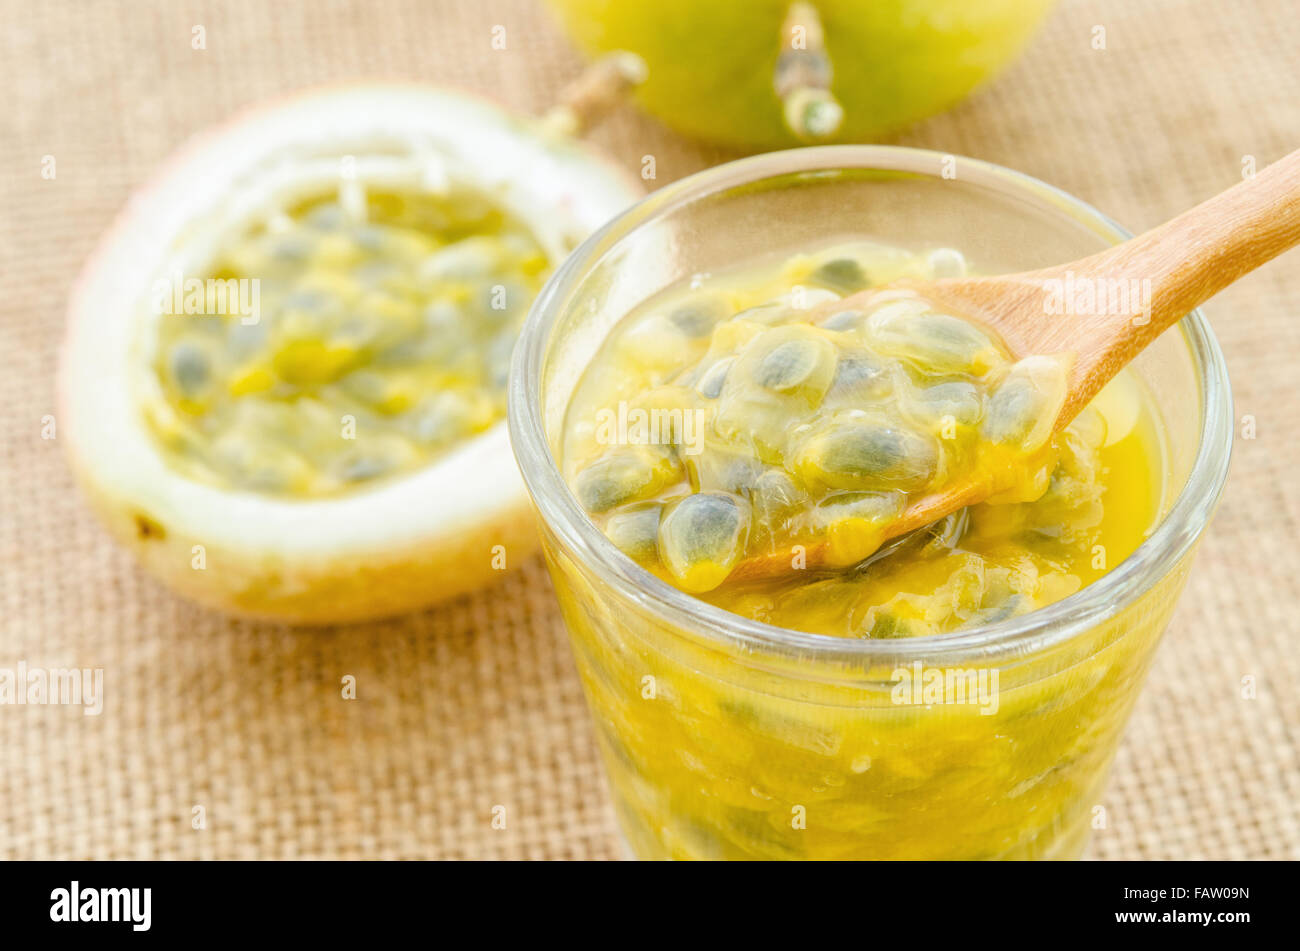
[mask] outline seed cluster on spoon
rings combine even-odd
[[[992,488],[990,500],[905,547],[914,562],[953,554],[993,524],[1023,520],[1017,506],[1040,504],[1045,536],[1095,542],[1103,418],[1089,411],[1065,432],[1053,435],[1051,423],[1064,400],[1069,360],[1035,355],[1016,360],[988,329],[908,291],[885,288],[862,296],[859,291],[900,278],[925,278],[963,267],[961,256],[947,248],[924,256],[861,242],[848,242],[781,261],[746,265],[732,272],[707,275],[651,298],[617,325],[590,364],[569,407],[563,460],[565,473],[579,501],[614,544],[639,564],[678,587],[720,604],[740,604],[770,614],[775,600],[792,603],[799,588],[829,580],[863,589],[853,569],[878,550],[909,501],[976,477]],[[980,566],[979,594],[961,610],[970,617],[1014,601],[1023,610],[1077,588],[1080,581],[1058,561],[1030,566],[1001,551],[995,559],[966,551]],[[734,571],[748,559],[776,552],[798,570],[801,547],[823,545],[815,569],[763,584]],[[934,571],[934,591],[972,565],[954,562]],[[1068,577],[1059,584],[1043,580],[1054,573]]]

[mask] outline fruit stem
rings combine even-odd
[[[809,141],[829,138],[839,129],[843,119],[843,108],[830,91],[833,72],[830,60],[826,52],[824,31],[819,14],[811,3],[799,1],[791,4],[781,28],[781,50],[774,73],[774,86],[776,94],[782,103],[786,126],[801,140]]]
[[[626,51],[615,51],[595,60],[580,76],[561,91],[558,102],[543,115],[541,122],[546,131],[559,136],[580,137],[620,103],[634,86],[644,81],[647,74],[646,64],[638,54]]]

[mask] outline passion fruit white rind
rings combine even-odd
[[[150,290],[166,275],[203,276],[220,248],[287,204],[348,180],[362,187],[433,189],[458,184],[484,191],[530,227],[556,265],[577,241],[640,196],[637,180],[591,149],[546,134],[484,101],[438,88],[382,84],[320,90],[255,110],[193,141],[155,180],[134,197],[87,264],[72,295],[59,381],[61,427],[76,475],[113,534],[135,551],[146,568],[183,595],[228,612],[300,623],[335,623],[401,613],[471,590],[527,557],[537,544],[534,523],[502,420],[417,471],[334,497],[299,500],[225,488],[186,477],[169,464],[141,414],[142,388],[156,384],[150,370],[158,334]]]

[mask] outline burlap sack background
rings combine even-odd
[[[0,4],[0,175],[0,664],[106,667],[106,711],[96,719],[66,707],[0,707],[0,856],[126,858],[434,857],[439,858],[611,858],[619,851],[584,707],[543,568],[533,561],[481,595],[393,623],[314,632],[235,623],[172,598],[107,539],[74,491],[58,444],[40,439],[41,416],[54,411],[53,374],[68,285],[93,243],[126,198],[185,137],[247,104],[311,84],[377,74],[449,82],[489,93],[526,112],[543,110],[580,61],[534,2],[404,0],[240,2],[4,0]],[[1089,847],[1094,858],[1300,857],[1300,651],[1297,647],[1300,499],[1296,369],[1300,354],[1300,256],[1294,251],[1225,293],[1208,308],[1231,368],[1239,416],[1255,416],[1259,438],[1239,441],[1227,493],[1129,730],[1106,801],[1110,822]],[[1021,63],[970,102],[903,135],[900,141],[980,157],[1024,170],[1081,195],[1135,230],[1151,225],[1239,179],[1245,155],[1263,164],[1300,145],[1300,18],[1293,0],[1068,0],[1055,14]],[[593,136],[630,167],[654,153],[661,183],[729,157],[690,143],[626,107]],[[358,677],[360,701],[339,700],[341,675]],[[489,48],[493,25],[507,26],[508,50]],[[491,829],[493,805],[508,807],[508,829]],[[206,27],[207,50],[190,49],[193,25]],[[57,179],[40,178],[44,155],[56,156]],[[1241,699],[1241,679],[1257,678],[1258,698]],[[1093,26],[1106,28],[1107,50],[1091,48]],[[207,829],[191,829],[193,806],[205,807]]]

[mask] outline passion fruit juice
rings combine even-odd
[[[1114,569],[1140,544],[1164,506],[1162,427],[1139,380],[1123,372],[1066,431],[1051,437],[997,416],[1039,416],[1060,398],[1059,378],[1045,377],[1000,407],[997,396],[1018,366],[996,342],[908,311],[881,320],[873,313],[833,314],[835,298],[900,277],[946,276],[963,267],[961,256],[944,248],[923,255],[855,240],[696,278],[648,301],[615,327],[574,391],[566,417],[561,469],[595,522],[641,568],[735,614],[802,632],[845,638],[912,639],[940,636],[1015,617],[1057,602]],[[629,844],[643,858],[975,858],[1068,857],[1078,852],[1097,813],[1104,772],[1173,597],[1153,598],[1159,617],[1118,614],[1066,646],[1007,664],[931,670],[924,662],[857,668],[811,655],[782,675],[753,664],[740,648],[704,643],[636,609],[616,612],[581,567],[547,544]],[[922,539],[863,567],[880,540],[879,523],[897,509],[879,499],[986,465],[1017,473],[991,501],[971,507]],[[810,528],[840,535],[838,562],[762,580],[733,577],[730,569],[754,551],[794,551]],[[828,418],[905,434],[858,444],[885,447],[846,474],[808,448]],[[846,361],[875,360],[874,383],[835,395]],[[657,443],[601,419],[653,419],[652,410],[666,411]],[[911,470],[884,450],[923,444],[921,467]],[[743,423],[726,422],[728,386],[751,413]],[[1014,432],[1014,458],[983,451],[1004,432]],[[702,518],[673,518],[699,495],[711,498]],[[815,395],[787,414],[791,389],[811,387]],[[776,383],[777,399],[748,398],[764,384]],[[792,355],[784,337],[817,341]],[[780,360],[750,359],[786,347]],[[1181,570],[1160,582],[1177,590]]]

